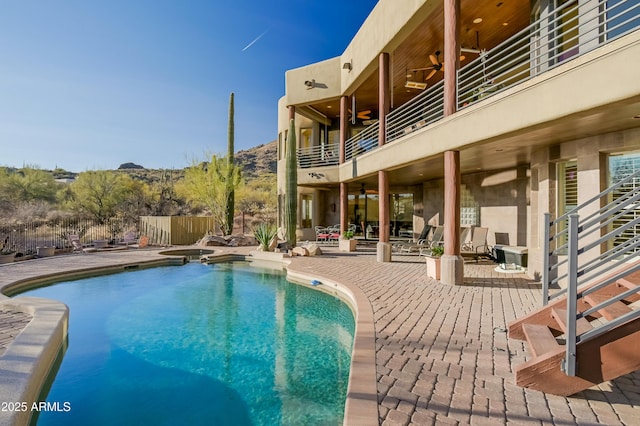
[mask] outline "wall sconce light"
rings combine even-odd
[[[307,86],[308,89],[311,89],[315,87],[315,79],[311,79],[313,80],[307,80],[304,82],[305,86]]]
[[[348,70],[350,72],[352,70],[352,66],[351,62],[345,62],[342,67],[344,70]]]
[[[332,212],[336,212],[336,203],[332,203],[331,206],[331,210]]]

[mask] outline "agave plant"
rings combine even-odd
[[[263,251],[268,251],[271,242],[277,233],[277,228],[272,224],[265,223],[261,223],[253,229],[253,233],[255,238],[258,242]]]

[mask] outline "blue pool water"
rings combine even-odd
[[[213,425],[342,424],[354,329],[352,311],[336,297],[286,282],[282,275],[243,264],[192,265],[148,269],[61,283],[23,293],[62,301],[70,307],[69,346],[46,401],[70,404],[68,412],[42,412],[38,420],[39,425]]]

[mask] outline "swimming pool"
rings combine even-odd
[[[350,308],[335,297],[284,281],[282,274],[237,263],[206,265],[193,263],[183,266],[148,269],[61,283],[23,293],[62,301],[70,307],[69,346],[46,401],[71,409],[39,414],[38,425],[75,424],[192,424],[266,424],[342,424],[354,330],[354,319]]]

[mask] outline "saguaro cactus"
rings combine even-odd
[[[286,236],[289,248],[295,247],[296,243],[297,209],[297,172],[296,149],[296,145],[295,124],[293,119],[291,119],[286,144],[286,151],[285,164],[286,168],[285,185],[285,203],[284,208]]]
[[[227,161],[229,165],[228,171],[227,184],[226,220],[224,226],[224,234],[229,235],[233,232],[235,203],[235,191],[231,185],[234,161],[234,95],[233,91],[230,95],[229,103],[228,124],[228,146]]]

